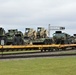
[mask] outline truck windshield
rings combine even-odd
[[[55,33],[54,32],[53,37],[59,37],[57,38],[64,37],[66,36],[62,33],[58,34],[60,33]]]

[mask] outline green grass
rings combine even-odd
[[[21,60],[0,60],[0,75],[76,75],[76,57],[65,57],[63,58],[39,58],[35,59],[37,58],[33,59],[27,59],[23,60],[25,59]]]

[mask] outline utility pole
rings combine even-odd
[[[48,26],[48,35],[50,38],[50,23]]]
[[[49,23],[48,28],[48,35],[50,38],[50,30],[64,30],[65,28],[66,27],[58,26],[51,26]]]

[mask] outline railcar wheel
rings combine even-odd
[[[43,50],[40,51],[43,52]]]
[[[59,49],[57,48],[55,48],[55,51],[59,51]]]

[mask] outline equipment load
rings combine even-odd
[[[6,34],[7,42],[6,44],[8,45],[13,44],[15,44],[15,39],[14,41],[15,34],[16,34],[18,30],[16,29],[11,29],[9,30],[8,31]]]
[[[14,40],[14,44],[17,45],[24,45],[24,41],[23,34],[21,31],[17,31],[17,33],[15,33]]]
[[[45,44],[43,45],[47,44],[45,45],[49,44],[52,44],[52,38],[49,38],[47,35],[47,30],[46,29],[42,27],[38,27],[37,30],[37,39],[36,39],[31,42],[35,45],[40,45]]]
[[[72,44],[73,43],[70,35],[66,33],[62,33],[61,31],[56,31],[53,35],[53,40],[55,44]]]
[[[25,44],[29,44],[30,42],[31,41],[35,39],[36,39],[36,31],[34,29],[30,28],[25,28],[24,40]]]
[[[23,36],[28,37],[31,39],[36,39],[36,31],[34,29],[30,28],[26,28],[25,31],[25,35]]]
[[[38,27],[37,30],[37,38],[46,38],[47,36],[47,30],[42,27]]]
[[[73,34],[74,40],[74,44],[76,44],[76,34]]]

